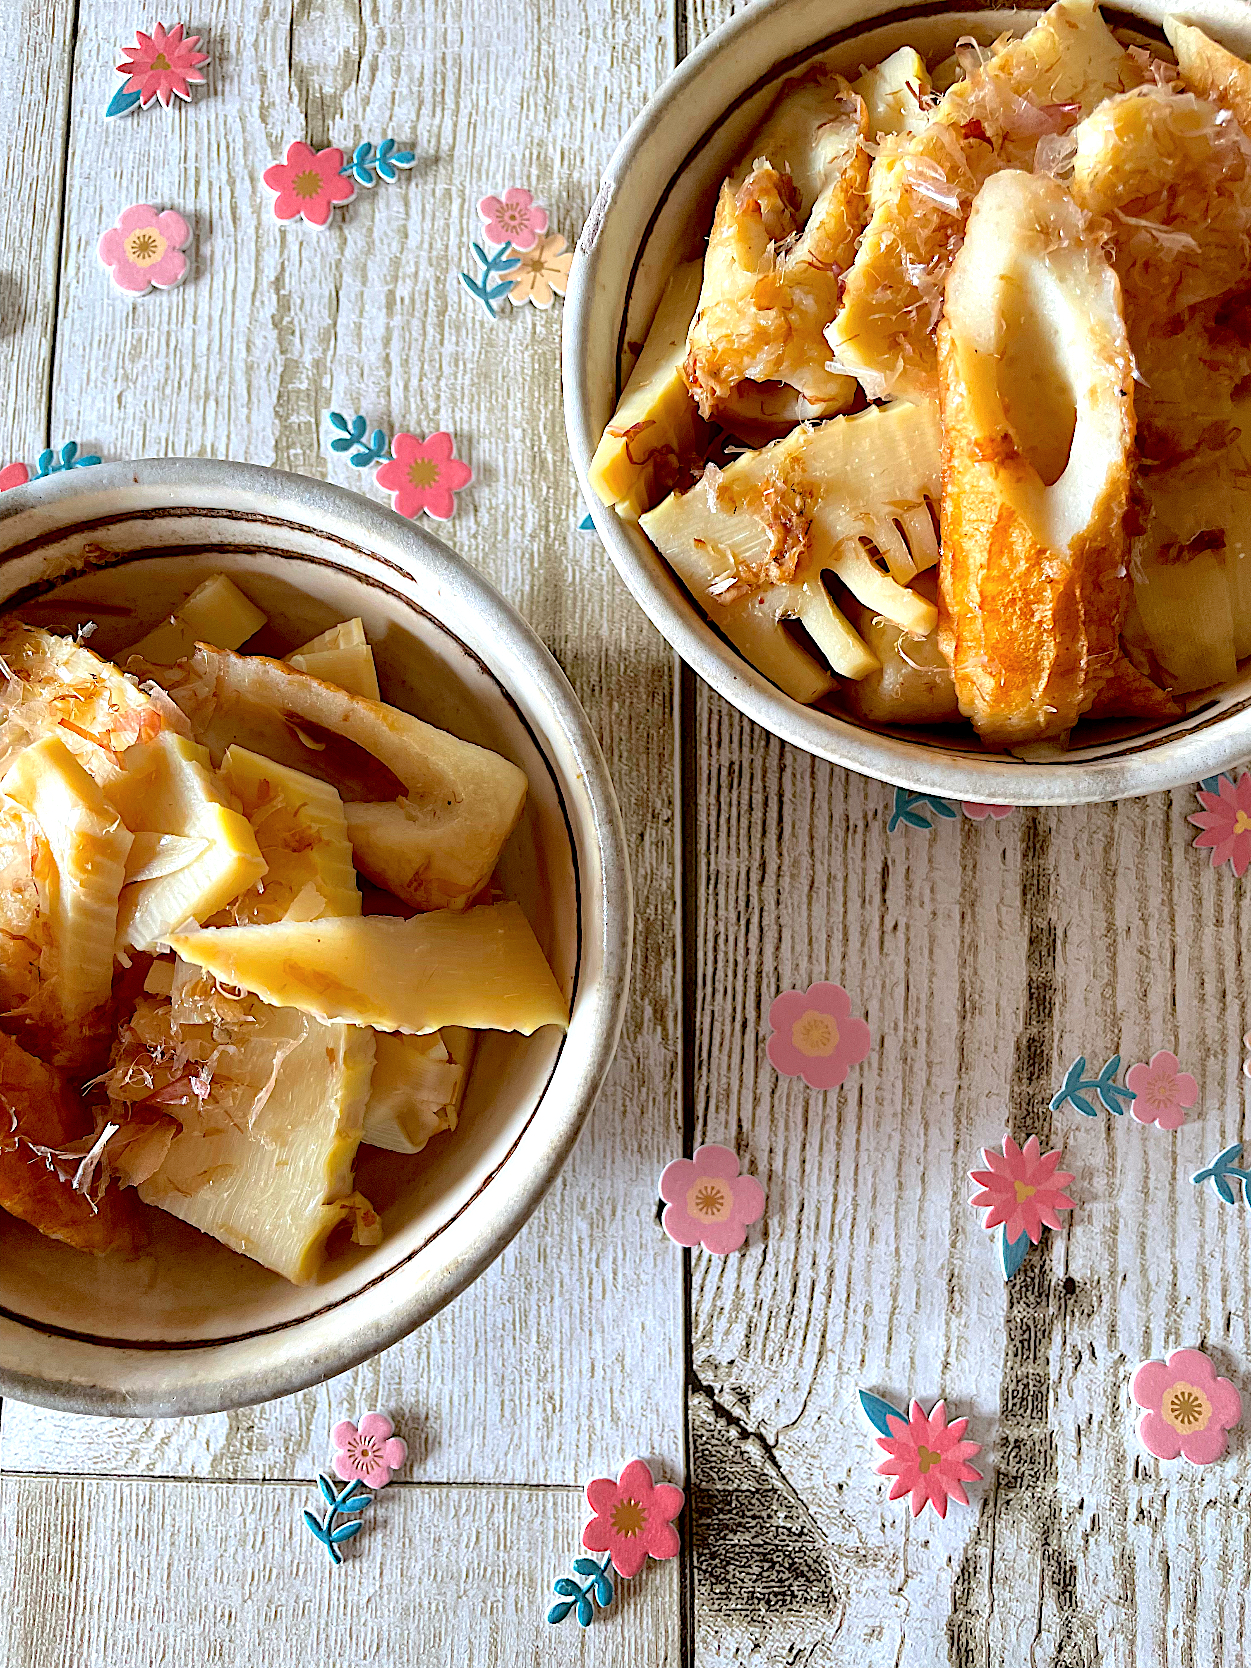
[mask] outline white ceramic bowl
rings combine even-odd
[[[566,424],[575,465],[600,537],[630,590],[659,630],[695,671],[732,704],[774,734],[819,756],[888,782],[960,800],[1024,804],[1074,803],[1130,797],[1203,779],[1251,756],[1251,670],[1218,691],[1180,721],[1145,733],[1128,726],[1098,725],[1074,750],[1036,749],[1029,760],[981,752],[971,730],[966,746],[921,730],[885,732],[792,700],[754,669],[716,630],[645,536],[600,503],[588,481],[589,462],[633,357],[626,344],[640,345],[673,265],[702,251],[720,183],[783,80],[820,53],[851,75],[904,44],[912,44],[932,63],[948,55],[963,33],[988,41],[1008,28],[1022,33],[1041,13],[1024,9],[962,10],[941,6],[893,7],[878,0],[757,0],[707,39],[675,72],[633,125],[612,158],[579,241],[565,307],[563,349]],[[1224,0],[1199,0],[1181,10],[1235,51],[1251,54],[1251,8]],[[1145,36],[1160,42],[1159,22],[1172,5],[1143,0],[1133,10],[1104,11],[1115,25],[1140,23]]]
[[[0,1394],[73,1411],[154,1416],[219,1410],[282,1395],[344,1370],[406,1335],[461,1291],[498,1255],[536,1205],[574,1143],[613,1055],[627,994],[632,919],[631,887],[618,808],[602,756],[584,713],[554,659],[511,607],[448,548],[418,527],[352,493],[313,480],[235,463],[175,460],[95,467],[12,491],[0,498],[0,602],[55,630],[95,618],[92,646],[107,654],[133,640],[212,570],[236,575],[292,646],[345,617],[363,616],[387,699],[517,762],[531,783],[526,812],[499,865],[504,891],[523,905],[572,1005],[567,1037],[549,1028],[528,1039],[493,1033],[482,1038],[458,1129],[413,1159],[362,1150],[357,1183],[382,1211],[386,1234],[379,1248],[350,1250],[316,1283],[299,1289],[156,1211],[152,1247],[137,1259],[95,1258],[60,1247],[0,1212]]]

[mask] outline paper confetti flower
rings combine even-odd
[[[638,1573],[649,1556],[660,1561],[676,1556],[681,1547],[673,1521],[684,1507],[684,1492],[674,1485],[654,1482],[646,1462],[637,1458],[625,1466],[617,1481],[605,1477],[592,1480],[585,1491],[594,1515],[583,1531],[582,1544],[589,1551],[609,1553],[618,1574],[629,1579]]]
[[[1042,1155],[1037,1136],[1029,1137],[1022,1150],[1010,1135],[1004,1134],[1002,1155],[993,1149],[982,1149],[986,1169],[970,1171],[971,1179],[981,1189],[970,1201],[974,1207],[988,1209],[984,1225],[989,1231],[1002,1223],[1006,1239],[1015,1244],[1025,1234],[1033,1244],[1039,1242],[1044,1225],[1058,1230],[1063,1226],[1058,1212],[1072,1210],[1075,1202],[1062,1190],[1074,1179],[1072,1174],[1056,1169],[1063,1153],[1058,1149]]]
[[[39,455],[34,478],[39,479],[71,469],[98,465],[102,459],[96,454],[80,453],[77,442],[69,441],[61,447],[59,453],[53,448],[47,448]],[[20,460],[11,463],[0,470],[0,492],[8,491],[28,483],[33,478],[26,464]]]
[[[534,200],[530,191],[515,186],[506,191],[503,198],[488,194],[479,200],[478,211],[484,225],[484,236],[495,244],[511,243],[514,249],[521,252],[533,249],[537,240],[548,228],[548,211]]]
[[[725,1255],[743,1245],[748,1227],[763,1215],[765,1196],[761,1184],[753,1176],[740,1174],[739,1158],[730,1148],[708,1143],[697,1148],[692,1159],[678,1159],[667,1165],[660,1178],[659,1193],[666,1204],[661,1227],[675,1243],[688,1248],[700,1243],[712,1254]]]
[[[889,1497],[892,1501],[910,1493],[912,1516],[916,1516],[928,1502],[945,1519],[949,1498],[964,1506],[969,1502],[963,1483],[982,1480],[982,1474],[966,1462],[980,1451],[980,1444],[963,1439],[969,1421],[965,1417],[947,1424],[944,1400],[937,1402],[928,1417],[918,1401],[913,1399],[909,1421],[893,1415],[887,1419],[892,1435],[875,1439],[890,1457],[876,1467],[878,1474],[894,1477]]]
[[[1240,1423],[1243,1400],[1230,1380],[1217,1376],[1211,1360],[1200,1350],[1185,1349],[1173,1352],[1166,1362],[1153,1359],[1140,1365],[1134,1375],[1131,1388],[1134,1401],[1145,1410],[1138,1422],[1138,1436],[1150,1452],[1161,1459],[1174,1459],[1180,1456],[1196,1464],[1211,1464],[1227,1451],[1227,1431]]]
[[[852,1015],[849,994],[836,984],[818,982],[803,990],[782,991],[770,1006],[769,1021],[774,1030],[767,1043],[767,1056],[775,1068],[785,1076],[800,1076],[811,1088],[828,1089],[843,1084],[851,1067],[865,1059],[873,1043],[869,1025]]]
[[[117,287],[134,296],[146,294],[153,288],[169,289],[181,282],[187,274],[188,260],[183,251],[190,241],[190,229],[183,217],[173,210],[158,211],[147,203],[127,207],[118,218],[114,226],[104,233],[98,247],[99,258],[110,271],[113,282]]]
[[[1133,1118],[1144,1124],[1154,1123],[1163,1129],[1175,1129],[1185,1124],[1185,1111],[1194,1104],[1198,1093],[1196,1080],[1190,1074],[1178,1071],[1178,1057],[1165,1049],[1153,1054],[1149,1063],[1136,1064],[1127,1071],[1125,1081],[1135,1096],[1129,1109]]]
[[[0,493],[28,483],[30,477],[27,465],[21,461],[16,461],[0,469]]]
[[[392,456],[378,470],[375,477],[378,485],[393,495],[393,508],[402,516],[413,520],[423,510],[433,518],[447,521],[454,513],[454,494],[470,483],[473,477],[471,467],[453,456],[453,441],[450,434],[440,430],[423,441],[409,433],[397,433],[391,443]]]
[[[562,235],[552,235],[540,239],[532,250],[521,257],[512,281],[513,286],[508,298],[515,307],[528,303],[539,309],[551,308],[554,294],[565,295],[573,256],[572,252],[564,253],[566,241]]]
[[[288,147],[285,162],[272,164],[262,175],[265,186],[277,195],[272,209],[276,218],[284,222],[299,217],[318,228],[326,228],[333,208],[351,201],[355,195],[356,186],[349,173],[344,170],[344,151],[334,146],[315,152],[307,143],[296,141]]]
[[[375,1492],[389,1484],[392,1473],[405,1463],[408,1448],[403,1440],[393,1435],[393,1423],[385,1415],[374,1412],[362,1416],[359,1426],[350,1421],[341,1421],[330,1434],[337,1450],[332,1464],[337,1477],[346,1481],[359,1480]]]
[[[1014,806],[998,804],[985,804],[978,802],[961,802],[961,808],[966,818],[979,822],[991,819],[998,821],[1010,816],[1014,810]]]
[[[1236,877],[1241,878],[1251,861],[1251,772],[1243,771],[1236,783],[1226,776],[1220,776],[1215,793],[1198,788],[1197,796],[1204,809],[1188,816],[1187,820],[1204,831],[1193,842],[1194,848],[1211,848],[1211,866],[1218,867],[1229,861]]]
[[[137,107],[147,109],[155,100],[168,110],[174,96],[189,101],[192,84],[206,81],[200,67],[209,61],[209,54],[198,51],[200,36],[184,36],[184,25],[180,23],[168,31],[158,22],[151,35],[136,31],[136,46],[123,48],[117,70],[129,78],[113,98],[104,114],[113,118]]]

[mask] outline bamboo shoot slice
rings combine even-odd
[[[1182,77],[1190,90],[1204,98],[1231,110],[1245,131],[1251,132],[1251,66],[1212,40],[1200,28],[1184,23],[1174,15],[1166,15],[1163,21],[1164,31],[1174,50]]]
[[[379,701],[380,692],[372,648],[367,644],[296,653],[286,656],[286,662],[298,670],[366,699]]]
[[[393,707],[354,696],[269,658],[236,655],[200,646],[185,683],[208,691],[203,701],[186,703],[195,733],[219,757],[234,743],[333,784],[348,804],[348,822],[357,868],[378,884],[422,910],[466,904],[489,878],[503,845],[520,819],[527,789],[525,773],[499,755],[466,742]],[[350,802],[389,801],[385,814],[355,816]]]
[[[164,731],[152,741],[135,746],[126,755],[126,768],[108,788],[108,799],[132,833],[169,834],[208,842],[201,855],[173,872],[125,886],[118,913],[118,947],[147,950],[165,941],[171,931],[190,920],[206,920],[263,877],[267,868],[247,819],[230,806],[213,773],[207,750],[170,731]]]
[[[341,1021],[385,1031],[427,1033],[448,1025],[529,1033],[547,1024],[567,1026],[569,1009],[523,912],[516,903],[506,902],[462,911],[437,911],[405,920],[382,916],[198,930],[172,935],[171,945],[183,959],[273,1005],[297,1007],[327,1022]]]
[[[353,1172],[374,1063],[374,1038],[370,1032],[351,1025],[322,1023],[290,1008],[273,1008],[254,1001],[249,1038],[276,1053],[286,1049],[268,1094],[253,1121],[246,1103],[232,1107],[231,1118],[198,1109],[195,1100],[178,1109],[183,1123],[159,1169],[137,1189],[144,1202],[161,1208],[298,1285],[314,1278],[323,1262],[329,1233],[363,1204],[353,1190]]]
[[[924,61],[913,47],[903,46],[877,65],[867,70],[852,84],[854,92],[864,99],[868,113],[870,138],[876,139],[883,135],[896,135],[916,133],[928,123],[930,116],[923,103],[930,92],[930,80]]]
[[[331,650],[368,645],[362,619],[358,616],[335,625],[300,646],[286,657],[289,661],[296,655],[308,655]]]
[[[221,925],[279,921],[306,888],[312,887],[321,900],[317,915],[342,916],[360,915],[361,905],[342,800],[329,784],[274,762],[237,745],[227,750],[221,766],[221,779],[240,804],[253,829],[266,869],[261,881],[235,899],[212,924]]]
[[[710,433],[696,406],[683,375],[688,330],[698,302],[702,278],[702,260],[681,264],[670,278],[639,357],[626,384],[616,410],[597,447],[589,471],[590,484],[605,505],[627,500],[641,510],[658,501],[672,486],[682,460],[703,456]]]
[[[99,788],[58,737],[49,735],[21,753],[0,784],[5,794],[31,814],[46,840],[53,857],[54,873],[50,887],[50,944],[55,956],[55,977],[50,987],[67,1039],[90,1011],[109,1000],[112,984],[114,943],[131,834]]]
[[[111,664],[77,642],[15,621],[0,631],[0,771],[4,770],[23,748],[48,733],[56,733],[91,777],[105,787],[122,772],[121,757],[134,743],[150,739],[161,730],[162,719],[152,700]]]
[[[832,687],[828,675],[783,631],[783,620],[800,619],[839,674],[858,679],[877,669],[878,661],[826,594],[822,574],[835,572],[858,599],[911,632],[924,635],[935,628],[936,611],[928,599],[900,584],[937,562],[938,549],[929,507],[940,495],[940,430],[934,407],[899,403],[800,430],[762,450],[736,459],[710,486],[669,498],[640,523],[716,624],[752,662],[796,700],[813,701]],[[898,577],[884,573],[867,556],[861,541],[873,544]]]
[[[376,1032],[376,1058],[368,1105],[365,1109],[363,1143],[402,1154],[420,1153],[434,1135],[455,1129],[474,1044],[472,1031],[449,1027],[446,1031],[422,1035]]]
[[[1134,593],[1153,651],[1166,677],[1166,685],[1174,695],[1204,689],[1232,680],[1236,675],[1233,614],[1224,566],[1209,550],[1188,558],[1162,553],[1142,565]]]
[[[267,623],[267,617],[222,573],[198,585],[171,618],[156,627],[125,652],[123,659],[133,655],[156,665],[171,665],[192,655],[197,642],[203,641],[225,649],[237,649]]]

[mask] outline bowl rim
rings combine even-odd
[[[325,542],[355,542],[410,581],[426,579],[471,606],[485,642],[508,646],[506,673],[425,606],[453,642],[485,668],[531,732],[559,793],[569,833],[580,920],[580,950],[573,1005],[584,1036],[580,1051],[571,1050],[567,1032],[529,1117],[475,1194],[418,1249],[330,1306],[347,1321],[332,1345],[306,1336],[328,1312],[324,1307],[238,1340],[192,1340],[151,1348],[86,1342],[56,1326],[39,1327],[40,1335],[68,1339],[79,1365],[92,1362],[107,1377],[109,1358],[141,1356],[189,1368],[148,1395],[78,1377],[58,1381],[0,1363],[0,1395],[56,1410],[97,1415],[148,1417],[218,1412],[296,1392],[353,1368],[416,1330],[465,1289],[500,1255],[531,1215],[568,1157],[589,1115],[615,1054],[629,993],[633,932],[633,886],[621,814],[608,768],[589,720],[559,663],[512,604],[464,559],[426,529],[349,490],[315,478],[232,460],[174,458],[94,465],[33,481],[0,497],[0,563],[8,552],[5,523],[43,505],[59,506],[48,536],[71,534],[76,524],[64,501],[103,494],[136,515],[237,502],[237,520],[262,511],[261,519],[307,530]],[[357,1312],[371,1293],[402,1286],[431,1240],[442,1240],[443,1263],[418,1279],[410,1295],[388,1302],[379,1313]],[[212,1361],[268,1335],[281,1340],[267,1365]],[[351,579],[366,582],[346,559],[330,563]],[[518,703],[519,691],[532,714],[546,720],[542,734]],[[551,742],[568,750],[563,762]],[[6,1314],[6,1327],[24,1322]]]
[[[830,712],[799,704],[766,678],[705,619],[702,610],[640,530],[630,530],[596,494],[588,474],[600,431],[592,419],[588,347],[602,328],[599,316],[622,262],[607,267],[605,230],[615,215],[637,162],[660,128],[673,121],[690,93],[745,36],[767,41],[773,17],[812,5],[809,0],[760,0],[721,24],[670,74],[633,121],[611,156],[575,251],[561,329],[565,426],[579,486],[597,532],[624,583],[657,629],[702,680],[761,728],[819,758],[911,792],[961,801],[1041,806],[1113,801],[1158,792],[1212,778],[1251,757],[1251,698],[1177,735],[1154,738],[1148,731],[1139,751],[1073,759],[1021,760],[1005,754],[953,753],[866,728]],[[871,9],[840,27],[856,0],[837,0],[820,14],[823,30],[807,47],[772,58],[751,84],[721,104],[722,117],[771,81],[842,41],[920,13],[938,17],[952,9],[944,5],[901,6],[869,0]],[[680,176],[716,130],[712,123],[693,141],[679,114],[674,129],[686,137],[669,147],[669,176],[650,192],[650,217],[631,254],[626,299],[656,216]],[[1117,5],[1117,22],[1140,21],[1158,33],[1158,21],[1148,11]],[[1044,7],[994,7],[997,16],[1040,15]],[[618,365],[626,324],[625,313],[613,320]],[[975,14],[991,9],[970,4],[956,11]]]

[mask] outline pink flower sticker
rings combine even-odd
[[[357,1479],[374,1491],[387,1486],[393,1472],[406,1462],[408,1448],[403,1440],[394,1436],[392,1422],[383,1414],[374,1412],[363,1415],[358,1426],[350,1421],[339,1422],[330,1434],[337,1450],[333,1462],[334,1472],[343,1481]]]
[[[926,1504],[931,1504],[941,1519],[945,1517],[949,1498],[964,1506],[969,1502],[963,1483],[982,1480],[982,1474],[966,1462],[980,1451],[980,1444],[963,1439],[969,1421],[964,1417],[947,1424],[944,1401],[937,1402],[928,1417],[917,1400],[913,1400],[908,1421],[890,1412],[886,1419],[892,1435],[876,1439],[889,1458],[876,1467],[878,1474],[894,1477],[889,1497],[892,1501],[910,1493],[912,1515],[916,1517]]]
[[[285,221],[300,217],[313,226],[323,228],[328,225],[333,207],[352,201],[356,189],[352,178],[343,174],[344,152],[333,146],[316,152],[304,142],[294,142],[289,146],[285,161],[271,165],[263,174],[264,185],[277,196],[272,209],[277,219]]]
[[[151,35],[136,31],[136,46],[121,49],[122,62],[115,67],[129,77],[121,91],[122,95],[138,94],[140,108],[146,109],[157,99],[164,108],[169,108],[173,97],[190,100],[190,83],[202,83],[206,80],[199,67],[208,62],[208,54],[197,51],[200,36],[184,36],[184,24],[178,23],[169,32],[158,22]]]
[[[506,191],[502,199],[492,195],[485,196],[478,202],[478,212],[484,224],[485,238],[496,244],[510,243],[515,251],[522,252],[533,248],[537,240],[548,228],[548,211],[535,201],[528,190],[515,187]]]
[[[1145,1410],[1138,1422],[1138,1436],[1150,1452],[1163,1460],[1182,1457],[1198,1465],[1213,1463],[1227,1451],[1227,1432],[1242,1420],[1242,1399],[1230,1380],[1217,1376],[1211,1360],[1201,1351],[1185,1349],[1172,1353],[1166,1362],[1152,1359],[1137,1367],[1131,1386],[1134,1401]]]
[[[961,802],[961,808],[966,818],[980,822],[988,819],[1001,820],[1012,814],[1014,807],[1009,805],[995,804],[985,804],[978,802]]]
[[[27,465],[21,461],[16,461],[0,470],[0,492],[7,491],[27,483],[30,478]]]
[[[699,1146],[692,1159],[678,1159],[667,1165],[660,1178],[659,1192],[666,1205],[662,1219],[662,1228],[675,1243],[688,1248],[700,1244],[712,1254],[724,1255],[743,1246],[748,1226],[762,1217],[766,1198],[761,1184],[753,1176],[740,1174],[739,1157],[730,1149],[714,1143]]]
[[[970,1171],[971,1179],[981,1189],[969,1201],[976,1208],[988,1208],[984,1226],[988,1231],[1002,1224],[1008,1241],[1014,1244],[1027,1234],[1032,1244],[1040,1241],[1043,1225],[1059,1230],[1063,1225],[1058,1212],[1073,1210],[1074,1202],[1063,1190],[1074,1178],[1072,1174],[1056,1169],[1062,1155],[1059,1149],[1041,1155],[1039,1139],[1032,1135],[1020,1149],[1010,1135],[1004,1134],[1002,1155],[993,1149],[983,1149],[984,1170]]]
[[[1165,1049],[1153,1054],[1149,1063],[1140,1063],[1131,1067],[1126,1074],[1125,1083],[1135,1096],[1129,1107],[1131,1114],[1139,1123],[1156,1125],[1163,1129],[1175,1129],[1185,1124],[1185,1111],[1194,1105],[1197,1095],[1197,1082],[1190,1074],[1178,1071],[1178,1057]]]
[[[188,259],[183,251],[190,241],[190,229],[183,217],[173,210],[158,211],[148,204],[137,204],[124,210],[113,227],[104,233],[98,247],[99,258],[110,271],[114,285],[133,296],[146,295],[152,288],[169,289],[182,282],[188,272]]]
[[[629,1578],[639,1573],[648,1556],[661,1561],[676,1556],[681,1547],[672,1520],[678,1516],[684,1504],[684,1492],[672,1484],[655,1484],[646,1462],[637,1458],[626,1465],[615,1483],[612,1478],[596,1478],[587,1485],[586,1494],[594,1515],[583,1531],[582,1544],[589,1551],[608,1552],[619,1575]]]
[[[391,444],[392,457],[379,468],[375,477],[378,485],[393,495],[393,508],[402,516],[412,519],[423,511],[437,520],[448,520],[454,513],[454,494],[470,483],[473,477],[471,468],[453,455],[453,441],[450,434],[440,430],[422,441],[410,433],[397,433]]]
[[[1220,775],[1216,794],[1197,789],[1197,796],[1204,809],[1188,816],[1188,821],[1204,830],[1192,843],[1197,848],[1211,848],[1211,866],[1218,867],[1230,861],[1235,877],[1241,878],[1251,861],[1251,772],[1243,771],[1236,784],[1227,776]]]
[[[851,1015],[850,997],[842,987],[829,983],[815,983],[806,990],[783,991],[771,1004],[768,1021],[774,1030],[767,1043],[767,1056],[775,1068],[785,1076],[800,1076],[811,1087],[825,1090],[843,1084],[851,1067],[865,1059],[873,1043],[870,1029],[864,1021]]]

